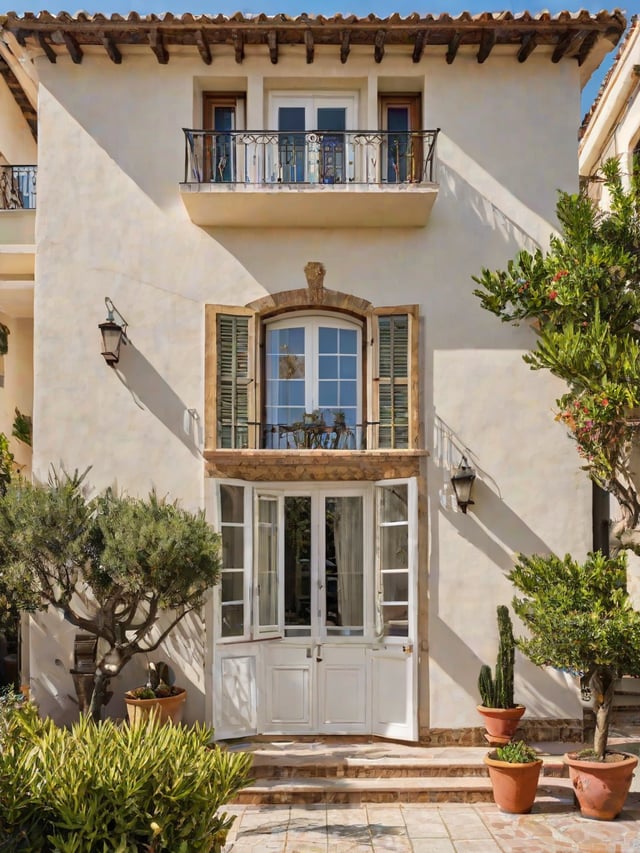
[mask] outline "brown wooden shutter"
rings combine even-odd
[[[205,373],[206,449],[225,448],[255,448],[258,431],[255,422],[256,401],[255,364],[255,313],[250,309],[225,306],[206,306],[206,358]]]
[[[418,363],[418,325],[417,306],[402,306],[376,310],[374,318],[374,335],[373,420],[375,425],[373,446],[382,449],[407,449],[417,447],[419,439],[418,435],[419,412],[417,367]]]

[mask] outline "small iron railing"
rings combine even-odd
[[[29,165],[0,165],[0,209],[36,209],[36,183],[37,167]]]
[[[185,136],[185,183],[237,183],[253,185],[286,184],[406,184],[433,183],[435,171],[435,148],[439,130],[401,131],[360,131],[338,132],[312,131],[298,132],[262,131],[220,131],[183,129]]]
[[[283,424],[261,423],[225,424],[218,422],[219,447],[241,449],[253,446],[273,450],[366,450],[366,440],[367,424],[350,425],[346,424],[302,423]]]

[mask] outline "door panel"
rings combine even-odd
[[[402,646],[390,645],[378,650],[371,651],[373,695],[373,734],[396,739],[416,740],[415,720],[416,716],[413,650],[410,645]]]
[[[288,645],[277,643],[264,648],[265,710],[264,729],[266,733],[310,733],[313,729],[312,706],[312,672],[313,660],[308,647]]]
[[[257,661],[256,652],[247,653],[246,646],[243,654],[226,647],[219,656],[216,670],[217,676],[214,680],[217,700],[214,724],[217,738],[240,737],[258,733],[257,696]]]
[[[369,727],[369,718],[367,696],[368,688],[366,648],[362,647],[338,647],[323,645],[319,649],[321,659],[316,662],[319,687],[318,693],[319,703],[319,732],[324,733],[345,734],[366,732]]]

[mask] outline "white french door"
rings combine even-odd
[[[344,132],[355,129],[357,98],[355,94],[343,94],[317,93],[313,95],[302,95],[298,93],[273,93],[270,100],[271,126],[280,132],[277,151],[274,155],[271,169],[273,180],[284,183],[345,183],[354,180],[354,164],[351,148]]]
[[[411,740],[416,738],[416,623],[415,579],[417,571],[416,481],[390,481],[378,484],[293,487],[220,484],[219,523],[223,536],[223,568],[220,607],[220,639],[215,650],[215,724],[219,737],[239,736],[259,731],[266,734],[374,734]],[[239,633],[235,643],[231,633],[233,625]]]

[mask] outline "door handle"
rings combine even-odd
[[[402,646],[402,651],[408,656],[412,654],[413,652],[413,644],[407,644]]]
[[[322,647],[319,643],[316,647],[316,662],[322,662],[323,659],[321,655],[321,651]]]

